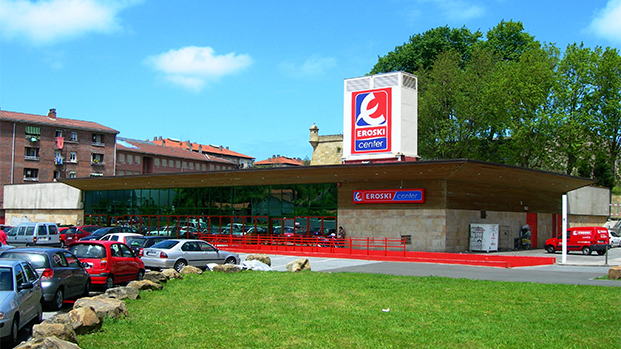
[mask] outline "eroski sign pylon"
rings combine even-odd
[[[410,157],[415,158],[417,153],[417,76],[402,72],[397,72],[349,79],[345,79],[343,154],[343,162],[382,159],[386,161],[400,161]]]

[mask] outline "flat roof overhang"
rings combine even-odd
[[[487,188],[495,188],[499,191],[506,191],[510,188],[518,188],[522,191],[542,191],[561,194],[595,183],[593,180],[538,170],[474,160],[456,159],[427,161],[341,165],[292,167],[200,172],[97,177],[62,179],[58,181],[85,191],[95,191],[137,189],[152,189],[208,187],[275,185],[285,184],[342,183],[404,181],[443,181],[465,183],[479,183],[484,182]]]

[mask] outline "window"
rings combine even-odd
[[[201,165],[202,171],[207,171],[207,167],[206,164],[202,163],[204,164]]]
[[[73,255],[68,252],[63,251],[62,253],[63,253],[70,268],[78,268],[80,265],[79,260]]]
[[[73,163],[77,163],[77,153],[75,152],[70,152],[69,162]]]
[[[125,154],[121,153],[119,154],[118,155],[118,160],[120,163],[124,163],[125,161]]]
[[[175,163],[175,167],[177,168],[181,168],[181,162],[178,160],[176,160]]]
[[[54,164],[57,165],[62,165],[64,159],[62,155],[61,150],[55,150],[54,155]]]
[[[99,165],[103,165],[104,163],[104,154],[91,153],[91,163],[94,164]]]
[[[77,132],[73,131],[72,130],[70,137],[70,141],[73,142],[77,142],[78,140],[78,136]]]
[[[127,162],[128,164],[132,164],[133,162],[133,155],[127,155]]]
[[[188,167],[188,165],[186,161],[183,161],[182,166],[183,169],[187,169]]]
[[[122,176],[125,175],[125,171],[123,170],[117,170],[117,174],[118,176]]]
[[[190,162],[189,164],[189,168],[190,170],[194,170],[194,163]]]
[[[56,130],[55,133],[55,137],[62,137],[62,130]]]
[[[105,145],[104,140],[104,135],[100,134],[92,134],[92,144],[97,146],[101,146]]]
[[[77,178],[77,176],[76,172],[72,171],[69,173],[69,178]]]
[[[92,173],[91,172],[90,177],[100,177],[104,175],[101,173]]]
[[[38,181],[38,169],[26,168],[24,168],[23,175],[24,182],[25,181]]]
[[[170,159],[172,160],[169,160],[169,167],[172,168],[176,165],[174,165],[174,160]]]
[[[28,136],[40,136],[40,127],[36,126],[26,126],[25,129],[25,134]]]
[[[162,167],[166,167],[168,166],[167,161],[167,159],[162,159],[161,162]]]
[[[60,172],[58,171],[54,171],[53,174],[53,179],[60,179]]]
[[[136,164],[140,164],[141,160],[140,161],[140,156],[136,156],[135,158],[135,162]]]
[[[39,160],[39,148],[35,148],[27,147],[25,149],[25,159],[28,160]]]

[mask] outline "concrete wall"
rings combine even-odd
[[[56,210],[26,210],[18,209],[16,210],[6,210],[5,215],[5,220],[7,225],[15,226],[23,222],[53,222],[62,225],[77,225],[84,224],[84,215],[83,210],[79,209],[73,210],[64,210],[60,209]]]
[[[507,212],[485,211],[483,219],[481,210],[447,210],[447,248],[446,252],[464,252],[469,250],[470,228],[470,223],[493,224],[499,224],[499,249],[506,250],[514,249],[514,238],[518,237],[520,228],[526,223],[526,213],[518,212]]]
[[[81,194],[80,190],[62,183],[40,183],[36,184],[26,184],[4,185],[4,210],[19,209],[82,209]]]
[[[570,215],[578,215],[601,216],[608,217],[610,212],[610,190],[607,188],[591,187],[582,188],[569,192],[567,196],[568,198],[568,210]]]

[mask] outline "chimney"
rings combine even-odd
[[[50,109],[47,116],[52,119],[56,119],[56,109],[52,109],[54,108]]]

